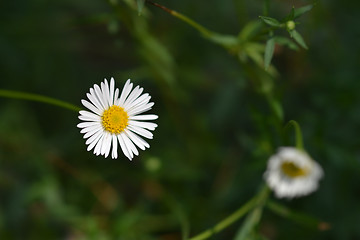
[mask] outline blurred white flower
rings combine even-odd
[[[323,177],[323,171],[320,165],[310,158],[309,154],[292,147],[283,147],[279,149],[278,153],[270,157],[266,172],[264,173],[264,177],[268,185],[275,193],[276,197],[281,198],[290,198],[304,196],[309,194],[317,189],[319,180]]]
[[[118,155],[117,151],[119,143],[123,153],[131,161],[134,156],[139,154],[137,147],[143,150],[151,146],[141,137],[152,139],[153,135],[150,131],[155,130],[157,124],[143,121],[150,120],[154,120],[159,117],[153,114],[145,115],[138,115],[151,109],[154,104],[153,102],[149,102],[151,97],[146,93],[142,95],[143,89],[138,86],[132,90],[133,84],[128,79],[125,84],[120,96],[118,87],[115,90],[115,82],[112,77],[109,85],[106,79],[101,83],[100,87],[96,84],[90,89],[90,93],[87,93],[87,98],[91,101],[81,100],[82,104],[91,111],[79,110],[79,119],[83,121],[76,126],[82,129],[80,132],[84,134],[84,138],[87,138],[86,142],[88,152],[94,149],[94,154],[108,156],[112,146],[112,152],[111,156],[116,159]]]

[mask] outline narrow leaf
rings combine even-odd
[[[290,20],[293,20],[295,16],[295,10],[294,6],[293,6],[290,13]]]
[[[255,20],[257,21],[252,21],[246,24],[242,29],[238,36],[238,38],[242,41],[246,41],[251,39],[258,34],[261,30],[263,25],[261,21]]]
[[[289,21],[294,20],[295,14],[295,9],[296,8],[292,7],[291,11],[286,17],[281,20],[281,22],[285,22]]]
[[[291,32],[290,30],[290,34],[298,44],[304,48],[304,49],[308,49],[308,48],[305,42],[302,37],[296,30],[292,30]]]
[[[250,236],[252,232],[255,227],[259,222],[261,218],[262,212],[262,207],[257,207],[248,215],[244,222],[242,226],[239,230],[234,239],[235,240],[244,240],[249,239],[249,234]]]
[[[270,26],[275,27],[281,27],[281,23],[277,20],[273,18],[270,17],[260,16],[259,17],[262,21]]]
[[[269,68],[273,55],[275,47],[275,42],[274,38],[270,38],[267,42],[265,47],[264,58],[264,66],[266,70]]]
[[[273,98],[268,98],[269,103],[270,101],[270,106],[275,115],[281,123],[282,121],[283,123],[284,116],[283,109],[280,102]]]
[[[311,10],[312,9],[314,5],[310,4],[311,5],[307,5],[303,7],[301,7],[297,9],[295,9],[294,18],[294,19],[298,18],[304,14],[305,13]]]
[[[248,48],[244,50],[246,51],[246,52],[250,59],[251,58],[259,67],[263,67],[264,65],[263,57],[262,53],[259,52],[254,49],[250,48]]]
[[[266,202],[268,198],[270,191],[270,189],[266,186],[264,186],[260,192],[258,194],[257,202],[258,206],[253,209],[247,216],[241,227],[238,231],[234,239],[235,240],[246,240],[251,239],[252,233],[254,233],[254,229],[258,224],[259,223],[261,218],[264,205]]]
[[[138,13],[140,16],[145,3],[145,0],[137,0]]]

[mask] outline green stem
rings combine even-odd
[[[242,226],[239,230],[234,239],[237,240],[243,240],[248,239],[249,235],[260,221],[261,219],[263,209],[266,202],[270,193],[270,189],[265,185],[264,186],[258,195],[257,204],[255,208],[249,213]]]
[[[196,22],[188,17],[182,14],[168,8],[157,3],[147,0],[145,1],[150,4],[160,8],[165,11],[177,18],[185,22],[191,26],[196,29],[200,32],[206,37],[210,37],[214,34],[212,32]]]
[[[20,99],[41,102],[57,106],[77,112],[81,110],[81,108],[75,105],[56,99],[40,95],[17,91],[8,90],[0,89],[0,96],[2,97]]]
[[[186,23],[200,32],[203,36],[204,37],[209,40],[216,44],[220,45],[226,49],[233,53],[236,53],[240,47],[239,45],[240,43],[237,37],[236,36],[220,34],[209,30],[196,22],[190,18],[180,13],[170,9],[157,3],[151,2],[153,1],[146,0],[146,2],[163,10],[175,17]]]
[[[269,0],[265,0],[264,3],[264,11],[263,9],[264,16],[268,16],[269,14],[270,5]]]
[[[322,230],[322,231],[327,230],[331,228],[330,224],[326,222],[324,222],[310,215],[294,211],[284,206],[279,203],[269,200],[266,204],[266,205],[270,210],[279,215],[285,218],[291,219],[292,220],[298,223],[313,229]]]
[[[293,126],[295,131],[295,138],[296,144],[295,142],[296,148],[298,148],[300,150],[304,150],[302,134],[300,126],[295,120],[290,120],[284,128],[284,130],[288,129],[289,127]]]
[[[266,185],[258,194],[233,213],[226,218],[224,219],[213,227],[189,239],[190,240],[201,240],[206,239],[210,237],[214,234],[219,232],[223,230],[238,220],[248,212],[255,207],[264,202],[267,197],[269,193],[269,189]]]
[[[188,17],[182,14],[175,11],[172,11],[172,15],[187,23],[191,26],[193,27],[203,34],[203,35],[207,37],[211,37],[213,34],[212,32],[196,22]]]

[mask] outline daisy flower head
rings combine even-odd
[[[148,93],[143,93],[143,88],[137,86],[133,89],[133,83],[127,80],[119,97],[120,92],[118,88],[115,89],[115,82],[112,77],[109,84],[106,78],[100,85],[94,84],[87,94],[88,100],[81,99],[82,104],[89,110],[79,110],[79,119],[83,121],[77,125],[86,140],[87,150],[91,152],[92,148],[95,155],[103,155],[107,158],[111,150],[111,157],[115,160],[118,156],[118,143],[124,155],[130,160],[139,153],[138,148],[144,150],[150,146],[143,138],[153,139],[153,135],[150,131],[156,130],[157,124],[146,121],[151,120],[155,120],[159,116],[152,114],[140,114],[151,109],[154,104],[153,102],[149,102],[151,97]]]
[[[317,189],[319,180],[323,177],[323,171],[320,165],[310,158],[310,156],[305,152],[292,147],[282,147],[276,154],[270,157],[266,171],[264,175],[265,180],[270,188],[275,192],[276,197],[281,198],[290,198],[304,196],[309,194]]]

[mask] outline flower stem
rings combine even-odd
[[[291,126],[293,126],[295,131],[295,142],[296,148],[298,148],[300,150],[304,150],[302,134],[300,126],[295,120],[290,120],[286,125],[284,128],[285,131],[287,129]]]
[[[242,217],[248,212],[257,206],[265,201],[269,193],[269,189],[266,185],[259,193],[237,210],[226,218],[224,219],[213,227],[189,239],[190,240],[201,240],[206,239],[212,236],[212,235],[221,231]]]
[[[148,3],[161,9],[167,12],[177,18],[185,22],[196,29],[200,32],[206,37],[210,37],[214,34],[212,32],[196,22],[188,17],[182,14],[168,8],[157,3],[147,0],[146,1],[146,3]]]
[[[203,37],[214,43],[219,45],[230,51],[232,53],[236,53],[240,47],[240,41],[239,41],[237,36],[220,34],[216,32],[209,30],[203,26],[196,22],[190,18],[180,13],[166,7],[157,3],[153,2],[149,0],[145,0],[146,2],[147,3],[157,7],[165,11],[175,17],[181,20],[189,25],[194,28],[201,33]]]
[[[279,215],[285,218],[287,218],[310,228],[315,229],[322,231],[328,230],[332,227],[329,223],[322,221],[310,215],[294,211],[284,206],[277,202],[269,200],[266,204],[266,205],[270,210]]]
[[[56,99],[36,94],[28,93],[17,91],[8,90],[0,89],[0,96],[2,97],[20,99],[41,102],[57,106],[77,112],[81,110],[81,108],[75,105]]]

